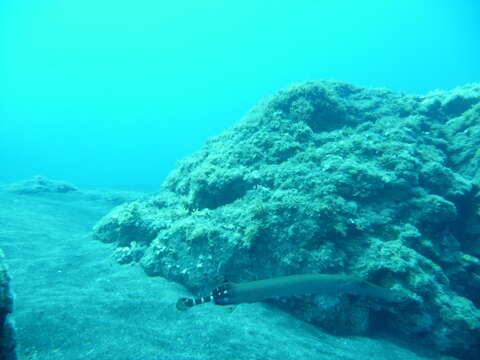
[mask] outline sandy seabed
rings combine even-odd
[[[20,360],[71,360],[75,359],[124,360],[260,359],[369,359],[414,360],[432,358],[421,351],[408,349],[405,344],[399,344],[387,339],[355,337],[338,337],[328,334],[285,313],[268,304],[243,304],[234,308],[209,305],[196,307],[187,312],[179,312],[174,308],[178,297],[190,295],[183,287],[159,277],[148,277],[138,266],[120,265],[113,260],[111,246],[91,239],[91,227],[114,206],[111,202],[85,195],[80,192],[61,194],[21,195],[0,190],[0,246],[5,252],[12,278],[11,285],[15,295],[15,309],[13,314],[18,340],[17,352]]]

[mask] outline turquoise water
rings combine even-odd
[[[2,0],[0,7],[0,181],[9,182],[22,180],[38,174],[68,180],[80,185],[96,185],[156,189],[177,160],[198,148],[209,138],[228,128],[260,99],[294,82],[321,79],[335,79],[364,86],[385,87],[393,90],[423,93],[439,88],[446,89],[480,80],[480,50],[478,45],[480,4],[475,0],[456,1],[439,0],[371,1],[325,1],[303,0],[293,2],[245,0],[241,2],[211,1],[170,1],[140,0],[133,2],[104,1]]]

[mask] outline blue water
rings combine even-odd
[[[197,149],[209,138],[230,127],[258,100],[294,82],[319,79],[335,79],[363,86],[385,87],[397,91],[424,93],[437,88],[449,89],[470,82],[480,81],[480,48],[478,44],[480,3],[474,0],[337,1],[299,0],[294,2],[246,0],[235,2],[218,0],[204,1],[173,1],[139,0],[132,2],[105,1],[1,0],[0,6],[0,182],[18,181],[39,174],[53,178],[65,179],[81,186],[95,185],[128,188],[156,189],[177,160]]]

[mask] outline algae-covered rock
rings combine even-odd
[[[0,359],[5,360],[13,360],[17,359],[15,351],[16,342],[15,337],[15,332],[12,323],[9,318],[9,314],[13,311],[13,298],[9,284],[10,280],[5,262],[3,251],[0,249]]]
[[[166,180],[159,194],[146,201],[139,201],[116,208],[96,225],[95,235],[99,240],[117,243],[117,256],[120,262],[138,261],[149,275],[160,275],[180,282],[197,292],[206,292],[224,279],[236,282],[300,273],[341,273],[355,275],[376,284],[405,294],[404,301],[392,305],[381,300],[350,296],[329,297],[313,296],[290,300],[281,306],[332,332],[363,334],[380,330],[406,338],[414,337],[447,354],[469,359],[480,357],[480,261],[478,257],[480,226],[479,163],[480,85],[470,85],[450,91],[437,91],[425,96],[398,94],[382,89],[367,89],[325,80],[294,85],[262,101],[233,128],[207,142],[203,148],[179,163]]]

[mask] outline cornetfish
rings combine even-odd
[[[299,275],[293,275],[240,283],[227,282],[214,289],[209,296],[194,298],[180,298],[176,305],[178,310],[185,310],[191,307],[208,302],[213,302],[218,305],[227,305],[238,304],[246,302],[255,302],[277,297],[309,294],[326,295],[337,295],[348,294],[369,297],[388,302],[400,302],[405,300],[405,296],[400,292],[376,285],[356,277],[347,275],[325,274],[303,274]]]

